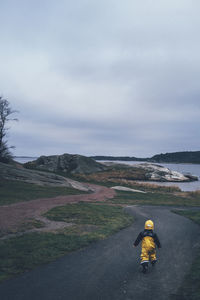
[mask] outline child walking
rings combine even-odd
[[[154,224],[152,220],[147,220],[145,223],[145,227],[144,231],[140,232],[134,243],[134,247],[138,246],[139,243],[142,242],[141,257],[141,264],[143,268],[143,273],[147,273],[146,272],[148,269],[149,260],[151,262],[152,266],[154,266],[157,260],[156,257],[156,246],[159,248],[161,248],[161,244],[157,235],[153,230],[154,230]]]

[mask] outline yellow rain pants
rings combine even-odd
[[[142,243],[141,260],[141,264],[146,263],[144,262],[155,261],[156,259],[156,252],[155,247],[156,249],[155,243],[153,238],[149,236],[147,236],[143,238]]]

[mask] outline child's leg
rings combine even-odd
[[[148,266],[149,260],[149,254],[146,248],[142,248],[141,255],[141,265],[143,265],[143,264]]]
[[[156,265],[155,264],[157,260],[156,255],[156,250],[155,249],[151,251],[150,250],[149,257],[152,264],[152,265]]]

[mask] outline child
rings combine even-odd
[[[145,223],[145,230],[139,233],[138,237],[137,238],[134,243],[134,247],[136,247],[142,240],[141,259],[141,264],[143,268],[143,273],[146,273],[148,266],[149,261],[151,262],[152,266],[154,266],[157,260],[156,257],[156,246],[161,249],[161,245],[157,235],[153,232],[154,226],[154,225],[153,221],[149,220],[148,219]]]

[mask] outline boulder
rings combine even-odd
[[[198,180],[198,177],[194,176],[188,176],[176,171],[173,171],[163,166],[155,164],[145,163],[141,163],[143,164],[137,164],[133,167],[142,168],[146,171],[145,175],[147,179],[147,180],[151,181],[170,182],[186,182],[194,180]]]

